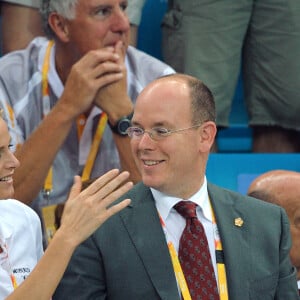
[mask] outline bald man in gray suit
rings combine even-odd
[[[228,300],[294,300],[298,299],[295,269],[290,262],[289,253],[291,243],[288,218],[284,210],[277,206],[244,196],[221,188],[206,181],[205,170],[208,156],[216,135],[215,112],[213,97],[208,88],[198,79],[182,74],[174,74],[154,81],[143,90],[137,99],[131,126],[127,131],[130,138],[133,156],[142,176],[142,182],[138,184],[122,198],[131,198],[131,204],[117,215],[111,218],[77,249],[62,280],[54,296],[53,300],[84,299],[135,300],[181,300],[180,292],[166,240],[170,241],[178,252],[181,234],[186,222],[173,207],[177,202],[188,200],[197,204],[197,217],[203,224],[208,241],[211,258],[220,293],[220,272],[216,265],[224,264],[226,272],[226,281]],[[215,243],[216,235],[220,237],[223,250],[216,253]]]

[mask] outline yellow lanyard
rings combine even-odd
[[[173,266],[174,271],[181,293],[184,300],[192,300],[189,291],[184,274],[181,267],[176,250],[173,244],[169,239],[168,241],[168,236],[165,224],[159,213],[159,215],[161,224],[164,232],[167,239],[167,243]]]
[[[228,290],[226,276],[226,271],[224,262],[223,258],[222,260],[218,259],[218,256],[219,252],[222,256],[223,254],[223,250],[221,240],[219,236],[219,234],[217,239],[215,235],[215,239],[216,256],[217,260],[217,273],[219,288],[219,292],[220,300],[228,300]],[[215,215],[210,202],[209,201],[210,204],[214,229],[214,230],[218,230],[217,227]]]
[[[102,139],[106,124],[107,124],[107,114],[103,112],[100,117],[99,120],[96,132],[95,132],[91,148],[84,168],[82,176],[82,181],[86,181],[86,180],[90,179],[90,177],[91,171],[95,161],[97,153],[98,152],[100,143]]]
[[[100,116],[96,132],[94,136],[90,151],[83,171],[82,178],[83,181],[90,179],[90,175],[94,164],[99,147],[107,122],[107,115],[103,112]],[[43,106],[43,113],[44,117],[49,113],[50,109],[49,87],[48,84],[48,76],[50,61],[50,57],[51,49],[54,45],[54,41],[49,41],[46,51],[45,57],[42,70],[42,84]],[[48,197],[53,187],[53,167],[51,166],[48,172],[46,179],[44,183],[44,196]],[[80,139],[84,126],[80,125],[83,120],[82,115],[78,118],[77,125],[78,135]]]
[[[185,277],[180,264],[176,250],[172,242],[168,238],[167,230],[164,221],[159,214],[161,224],[167,240],[168,247],[176,278],[181,291],[182,296],[184,300],[190,300],[192,299],[189,292]],[[219,292],[220,300],[228,300],[228,294],[225,265],[223,260],[221,261],[217,259],[217,273],[219,288]],[[222,246],[221,239],[216,237],[214,233],[215,246],[216,250],[216,256],[223,251]],[[214,230],[217,230],[216,220],[211,204],[210,204],[212,215]]]
[[[42,86],[43,106],[43,117],[44,117],[49,113],[50,109],[49,87],[48,82],[48,76],[50,61],[50,57],[51,49],[54,45],[54,41],[52,39],[48,44],[46,51],[45,57],[42,69]],[[48,172],[46,179],[44,183],[44,196],[48,198],[50,193],[52,190],[52,166],[51,166]]]

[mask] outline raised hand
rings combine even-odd
[[[81,192],[81,180],[79,176],[75,176],[75,180],[64,209],[64,211],[59,232],[66,232],[66,238],[71,240],[76,246],[84,240],[95,230],[110,217],[129,205],[130,201],[129,198],[115,205],[111,205],[114,201],[127,191],[133,186],[132,182],[123,183],[129,178],[129,173],[125,172],[119,173],[118,169],[114,169],[101,176],[88,187]]]
[[[94,99],[100,89],[101,90],[106,86],[115,82],[119,82],[124,76],[124,72],[123,67],[120,63],[120,54],[115,52],[114,47],[108,47],[102,49],[90,51],[75,64],[72,67],[65,84],[65,88],[62,97],[57,105],[63,106],[63,111],[70,114],[71,117],[76,117],[80,114],[89,110],[93,104]]]
[[[99,107],[105,112],[106,112],[111,123],[113,123],[121,117],[129,114],[133,111],[133,106],[132,102],[127,93],[127,81],[125,61],[125,52],[124,47],[121,41],[116,44],[114,52],[119,57],[118,62],[123,75],[120,79],[113,82],[100,89],[99,90],[95,99],[94,103]]]

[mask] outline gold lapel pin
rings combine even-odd
[[[243,226],[244,220],[243,222],[242,218],[238,217],[240,218],[236,218],[234,221],[235,226],[239,227]]]

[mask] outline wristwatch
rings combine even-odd
[[[127,135],[126,131],[131,125],[131,121],[133,114],[132,112],[130,115],[121,117],[116,123],[117,124],[113,125],[109,122],[108,123],[110,127],[113,132],[122,136],[126,136]]]

